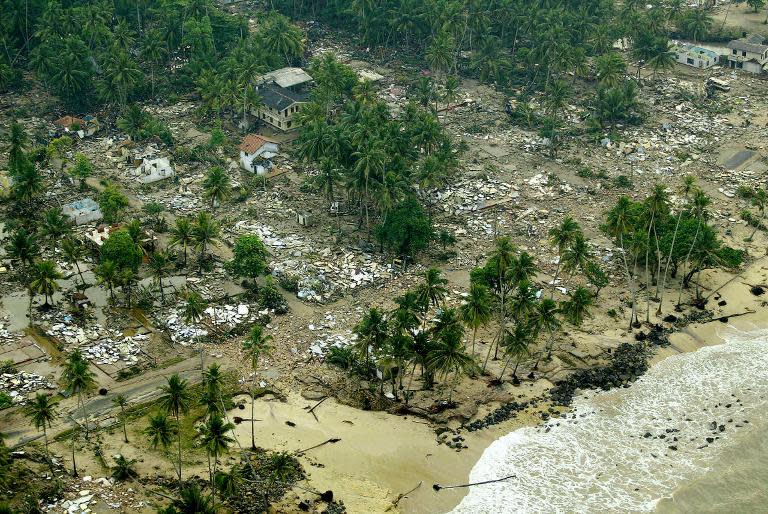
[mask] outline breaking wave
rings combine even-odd
[[[705,347],[695,352],[669,357],[656,365],[630,387],[582,395],[574,400],[572,412],[538,427],[522,428],[497,440],[486,450],[470,474],[471,483],[515,474],[516,478],[498,483],[473,487],[453,512],[459,514],[497,513],[646,512],[656,510],[675,511],[676,493],[707,482],[711,472],[733,468],[725,463],[741,454],[742,464],[746,441],[764,437],[768,430],[768,331],[739,332],[732,329],[725,337],[727,344]],[[764,465],[768,445],[757,445],[758,455],[752,455],[755,467]],[[745,490],[767,487],[745,484]],[[733,488],[721,492],[733,496]]]

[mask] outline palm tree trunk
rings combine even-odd
[[[179,415],[178,411],[175,415],[177,428],[177,438],[178,460],[178,470],[179,488],[181,491],[182,483],[182,463],[181,440],[181,429]]]
[[[667,277],[678,232],[683,212],[682,208],[677,219],[669,252],[666,263],[661,287],[661,293],[659,305],[657,311],[657,316],[662,314],[662,306],[664,298]]]
[[[684,264],[686,269],[686,273],[681,274],[681,281],[679,291],[678,301],[678,305],[680,305],[682,297],[682,291],[684,283],[685,276],[688,271],[689,260],[697,239],[700,227],[701,220],[700,217],[697,223],[696,230],[692,241],[688,251],[686,257]]]
[[[124,436],[124,441],[125,443],[129,443],[127,432],[125,417],[124,412],[124,407],[121,406],[121,413],[122,421]]]
[[[560,268],[561,266],[562,258],[559,254],[558,257],[558,262],[555,273],[552,280],[552,285],[550,295],[550,299],[553,299],[556,286],[556,282],[559,277]]]
[[[71,452],[72,456],[73,468],[73,476],[75,477],[79,477],[76,464],[75,453],[75,439],[77,431],[77,427],[76,426],[74,431],[73,429],[72,437]]]
[[[632,297],[632,310],[629,325],[629,330],[631,333],[635,314],[636,307],[634,282],[629,270],[628,264],[626,256],[626,252],[623,241],[623,234],[619,235],[620,242],[620,246],[622,251],[622,255],[625,271],[627,277],[628,283]]]
[[[254,383],[252,387],[251,396],[251,433],[252,445],[251,449],[255,451],[256,450],[255,439],[255,421],[254,417],[255,399],[255,393],[254,395],[255,387],[255,370],[254,373]]]

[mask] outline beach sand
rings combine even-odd
[[[429,423],[417,417],[365,411],[346,406],[329,399],[316,409],[317,420],[306,410],[316,402],[294,394],[286,401],[263,399],[256,402],[257,434],[258,444],[267,448],[294,451],[312,446],[332,438],[341,438],[338,443],[325,445],[309,451],[301,459],[309,476],[302,486],[320,491],[333,490],[336,497],[343,500],[350,513],[404,512],[421,514],[448,512],[467,494],[467,488],[433,491],[432,484],[450,485],[466,483],[471,469],[491,442],[515,429],[539,424],[538,409],[482,431],[462,433],[469,448],[459,452],[437,443],[435,431]],[[768,325],[768,315],[762,304],[768,297],[750,294],[751,285],[768,284],[768,259],[762,257],[736,277],[726,271],[708,271],[701,274],[705,295],[720,288],[707,305],[716,318],[728,316],[727,320],[693,324],[670,336],[670,347],[659,349],[651,362],[656,363],[671,355],[693,351],[704,346],[723,342],[719,335],[728,329],[746,330]],[[587,334],[578,333],[579,347],[606,347],[630,340],[630,335],[616,328],[616,322],[600,331],[594,327]],[[250,423],[244,421],[237,429],[238,440],[245,446],[250,444]],[[420,484],[420,487],[401,500],[395,510],[393,500]],[[232,416],[250,413],[248,400],[244,399],[246,410],[231,411]],[[312,494],[296,489],[299,498],[309,498]],[[477,414],[482,415],[494,406],[487,405]],[[295,423],[294,427],[287,426],[286,421]]]

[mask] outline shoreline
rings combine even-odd
[[[383,412],[364,411],[329,400],[316,410],[317,421],[305,410],[314,403],[293,393],[286,402],[275,401],[257,402],[256,418],[265,420],[257,425],[258,437],[266,448],[296,450],[308,447],[336,436],[342,440],[311,451],[301,458],[307,472],[307,479],[300,485],[320,491],[332,490],[351,512],[396,512],[426,514],[450,512],[468,492],[467,488],[433,491],[432,484],[450,485],[467,483],[470,473],[485,451],[495,440],[520,428],[541,424],[541,405],[520,411],[517,416],[482,430],[460,432],[469,448],[459,451],[438,443],[432,423],[413,416],[396,416]],[[672,355],[693,352],[703,347],[723,343],[725,330],[751,331],[768,325],[768,310],[762,306],[763,298],[752,294],[746,284],[765,284],[767,264],[759,259],[742,271],[740,279],[732,280],[733,275],[723,271],[711,271],[702,274],[703,285],[721,289],[707,305],[716,320],[691,324],[669,334],[670,346],[657,348],[648,361],[649,368]],[[309,493],[295,489],[284,501],[284,507],[294,506]],[[246,421],[235,430],[242,442],[250,439],[250,425]],[[495,407],[483,404],[474,419],[479,419]],[[417,486],[420,481],[420,486],[406,497],[401,498],[396,507],[393,502],[401,495]],[[621,341],[631,340],[630,334],[616,334]],[[602,332],[585,336],[595,340],[603,337]],[[716,319],[736,315],[727,321]],[[290,428],[285,421],[297,423]]]

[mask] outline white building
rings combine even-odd
[[[716,52],[699,47],[682,43],[678,43],[674,48],[677,62],[686,65],[697,68],[707,69],[718,64],[719,57]]]
[[[62,207],[62,213],[70,218],[76,225],[80,225],[102,219],[103,215],[97,202],[90,198],[84,198],[84,199],[73,202]]]
[[[155,182],[173,177],[175,173],[170,163],[169,157],[159,157],[157,158],[149,159],[145,158],[134,171],[134,173],[138,178],[139,182],[146,184]]]
[[[762,73],[765,65],[768,61],[768,46],[764,44],[764,40],[762,36],[756,35],[751,35],[747,37],[731,41],[727,44],[730,51],[728,55],[729,67],[733,69],[742,69],[748,72],[758,74]]]
[[[308,86],[312,81],[312,77],[300,68],[282,68],[258,77],[256,81],[258,92],[262,100],[262,104],[251,112],[258,118],[281,131],[289,131],[299,127],[299,123],[293,118],[303,104],[307,103],[309,96],[306,90]]]
[[[250,134],[245,136],[239,147],[240,151],[240,163],[243,168],[251,172],[255,172],[259,175],[264,175],[273,166],[271,159],[277,155],[279,151],[279,146],[277,142],[263,136],[254,134]]]

